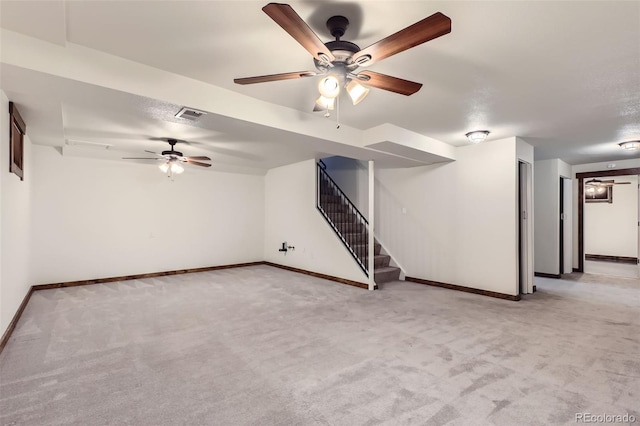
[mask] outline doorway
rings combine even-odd
[[[576,177],[578,180],[578,222],[578,268],[575,269],[579,272],[585,272],[585,181],[588,179],[630,175],[640,175],[640,168],[629,168],[631,169],[609,170],[597,171],[591,172],[577,173]],[[639,236],[638,227],[637,225],[635,234]]]
[[[531,164],[523,161],[519,161],[518,168],[518,269],[518,285],[520,294],[526,294],[533,293],[533,224],[530,213],[532,209],[532,179],[533,177]]]
[[[559,252],[559,274],[571,273],[573,270],[572,263],[573,265],[572,222],[572,182],[571,178],[560,176],[559,181]]]

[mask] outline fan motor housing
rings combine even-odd
[[[351,61],[354,54],[360,51],[359,46],[354,43],[347,41],[338,40],[325,43],[325,45],[331,52],[336,59],[331,63],[335,65],[340,64],[349,68],[355,68],[358,66]],[[321,62],[314,58],[314,63],[317,69],[323,72],[327,71],[328,67],[325,63]]]

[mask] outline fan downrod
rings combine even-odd
[[[346,30],[349,25],[349,20],[345,17],[340,15],[336,15],[331,17],[327,20],[326,25],[330,32],[332,36],[336,38],[336,41],[340,41],[340,38],[345,35]]]
[[[171,148],[169,151],[164,151],[163,150],[162,155],[172,155],[182,157],[183,155],[181,152],[175,151],[175,145],[179,142],[175,139],[167,139],[167,142],[170,144]]]

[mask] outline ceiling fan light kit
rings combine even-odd
[[[438,12],[383,39],[364,49],[353,43],[342,39],[349,25],[349,20],[343,16],[332,16],[326,21],[327,28],[335,40],[323,43],[301,17],[288,4],[270,3],[261,9],[313,56],[315,68],[319,71],[303,71],[233,79],[236,84],[251,84],[300,78],[308,76],[323,75],[318,84],[319,91],[323,98],[337,99],[341,92],[341,88],[345,88],[355,106],[367,96],[371,87],[409,96],[421,89],[422,84],[370,71],[357,72],[358,68],[365,65],[371,65],[388,57],[399,53],[451,32],[451,19]],[[322,109],[322,102],[316,101],[313,111],[327,111],[331,108]]]
[[[466,136],[470,142],[477,144],[485,141],[490,132],[486,130],[475,130],[477,131],[473,131],[466,133],[465,137]]]
[[[184,168],[174,160],[170,160],[165,163],[164,163],[159,166],[160,170],[164,173],[168,173],[169,177],[170,176],[174,174],[180,174],[184,172]]]
[[[631,151],[640,149],[640,140],[636,140],[634,141],[630,141],[619,143],[620,147],[626,150],[630,150]]]

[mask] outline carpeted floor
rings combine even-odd
[[[637,264],[633,264],[604,261],[597,261],[585,260],[584,265],[584,270],[586,273],[628,278],[638,278],[640,274],[639,268]]]
[[[634,415],[640,423],[640,280],[572,274],[567,280],[536,279],[538,292],[517,303],[410,283],[394,282],[372,292],[266,266],[253,267],[35,292],[0,359],[0,425],[375,425],[540,425],[575,424],[576,413]]]

